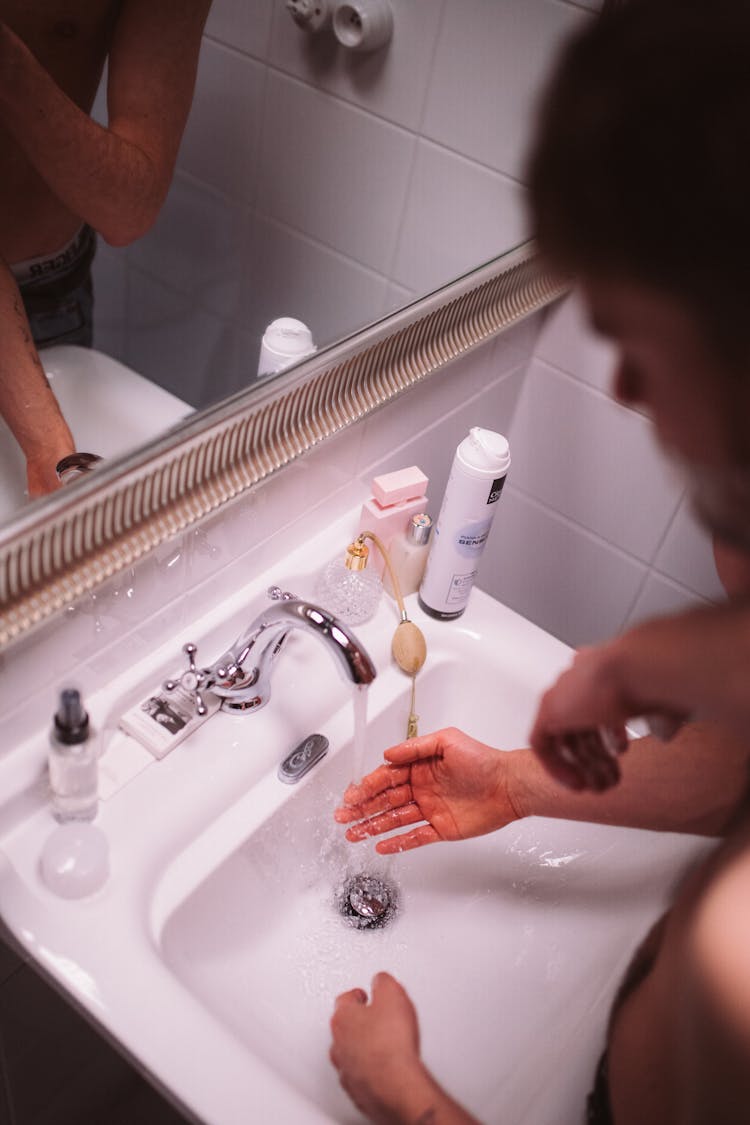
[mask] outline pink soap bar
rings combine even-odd
[[[428,482],[428,478],[416,465],[407,468],[378,476],[372,480],[372,494],[381,506],[386,507],[418,497],[424,496]]]

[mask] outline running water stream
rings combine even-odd
[[[353,710],[353,735],[350,766],[350,781],[357,783],[379,763],[367,762],[367,717],[368,685],[354,685],[352,694]],[[391,880],[394,856],[382,857],[374,850],[375,840],[368,845],[365,867],[382,878]],[[360,852],[357,857],[352,856],[346,866],[349,873],[362,867],[362,856]]]
[[[353,688],[352,700],[353,704],[353,738],[351,760],[351,781],[359,783],[365,772],[367,720],[368,685],[356,684]]]

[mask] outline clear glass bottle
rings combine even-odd
[[[88,714],[83,707],[80,694],[76,689],[68,688],[61,691],[58,710],[54,717],[50,740],[48,763],[53,815],[60,823],[93,820],[98,810],[98,768],[96,746],[91,734]]]
[[[371,619],[377,611],[383,587],[380,577],[371,569],[366,569],[370,549],[358,540],[348,546],[345,558],[338,557],[328,564],[320,576],[316,590],[316,596],[322,607],[347,624],[361,624]]]

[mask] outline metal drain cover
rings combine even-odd
[[[376,928],[384,926],[389,921],[397,906],[397,896],[395,888],[379,877],[365,874],[358,874],[347,878],[339,894],[337,903],[339,910],[351,925],[357,928]]]

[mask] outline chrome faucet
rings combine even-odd
[[[344,624],[320,607],[305,600],[282,594],[273,586],[268,594],[279,600],[261,611],[251,624],[212,666],[200,669],[195,664],[197,649],[191,642],[182,648],[188,657],[188,669],[175,681],[169,680],[163,685],[169,692],[179,686],[194,697],[197,714],[205,714],[207,710],[202,692],[208,691],[223,699],[222,709],[242,712],[261,709],[270,699],[272,672],[285,640],[292,629],[299,628],[321,639],[336,659],[346,677],[356,684],[369,684],[376,677],[376,669],[366,650]]]

